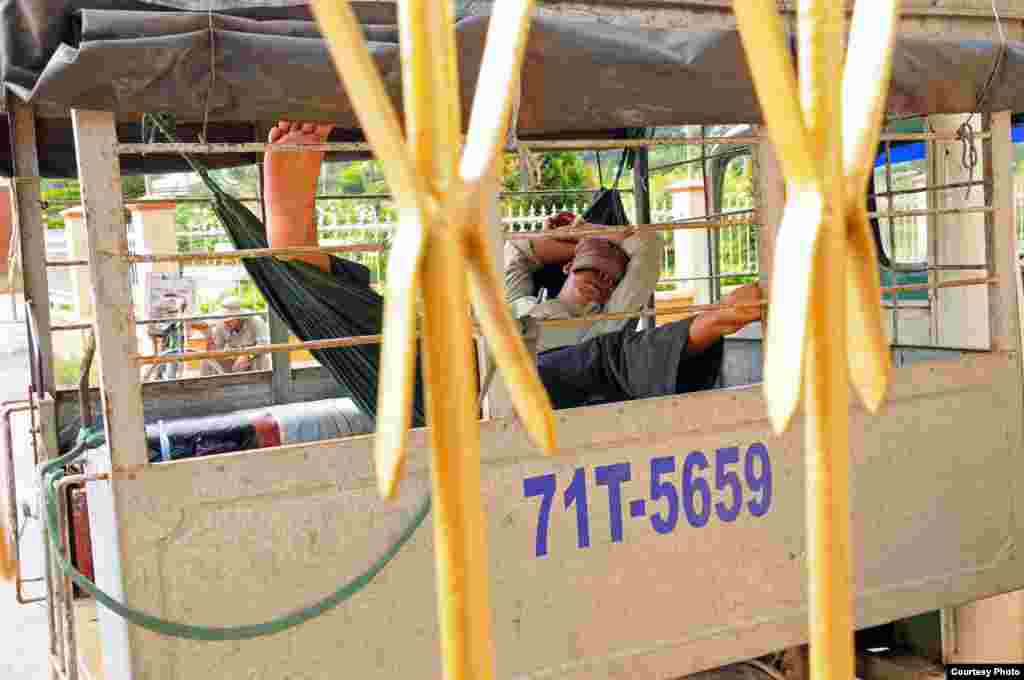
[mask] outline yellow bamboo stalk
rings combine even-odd
[[[864,200],[881,130],[887,95],[898,14],[899,0],[877,0],[858,3],[854,11],[847,58],[843,78],[843,165],[845,180],[846,227],[848,244],[846,252],[848,312],[847,336],[860,341],[850,344],[848,358],[851,379],[869,411],[876,412],[883,402],[890,378],[890,365],[880,306],[871,302],[880,299],[880,282],[874,240]]]
[[[493,163],[505,146],[509,116],[512,106],[511,88],[517,85],[527,41],[530,13],[534,5],[533,0],[505,0],[494,4],[479,76],[461,168],[461,177],[468,182],[479,181],[487,175]]]
[[[536,372],[533,358],[522,341],[519,329],[511,317],[504,293],[504,283],[493,257],[485,235],[488,214],[496,219],[496,194],[492,191],[478,192],[480,203],[478,224],[467,231],[464,245],[469,277],[471,299],[481,328],[488,341],[491,352],[503,376],[511,398],[524,427],[531,439],[543,452],[552,455],[556,450],[554,416],[550,398]],[[482,181],[492,183],[495,191],[498,184],[496,162],[492,175]]]
[[[465,214],[454,222],[464,226],[463,245],[474,309],[508,388],[510,396],[527,432],[536,445],[549,455],[555,452],[554,419],[550,400],[537,375],[534,363],[522,340],[505,302],[504,285],[488,246],[489,215],[493,216],[500,185],[495,176],[498,161],[507,138],[514,91],[519,87],[521,66],[526,47],[533,0],[507,0],[495,5],[489,28],[460,171],[464,185],[460,202],[453,206],[453,213]]]
[[[813,680],[848,679],[854,677],[853,650],[853,608],[849,537],[849,392],[846,327],[846,228],[843,193],[841,81],[839,70],[843,55],[843,8],[832,0],[800,0],[798,10],[800,90],[804,118],[822,180],[821,187],[828,201],[813,267],[809,331],[806,349],[805,387],[806,393],[805,443],[807,462],[807,533],[809,544],[809,588],[810,676]]]
[[[491,637],[487,549],[480,479],[479,429],[476,411],[477,396],[465,262],[461,242],[465,227],[458,223],[443,226],[421,210],[420,216],[430,257],[424,259],[421,274],[424,304],[423,355],[427,416],[431,427],[434,536],[443,677],[453,680],[470,679],[490,680],[494,673],[494,651]],[[457,120],[450,119],[458,97],[452,64],[455,60],[452,18],[435,0],[403,0],[399,2],[402,42],[406,116],[416,171],[433,179],[432,187],[445,209],[450,205],[448,194],[455,183],[460,129]]]
[[[773,311],[773,321],[768,328],[765,344],[764,386],[769,417],[776,431],[780,432],[786,429],[801,399],[804,373],[804,349],[808,332],[808,308],[811,292],[810,272],[820,235],[824,211],[820,173],[813,159],[814,142],[808,135],[782,23],[773,0],[735,0],[734,9],[758,98],[787,183],[787,201],[777,234],[772,283],[773,292],[788,296],[792,302]]]

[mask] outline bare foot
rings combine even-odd
[[[323,152],[278,152],[266,151],[264,159],[264,185],[270,247],[317,246],[318,242],[315,215],[315,193],[323,156]],[[270,132],[268,140],[269,144],[316,144],[324,142],[333,128],[332,124],[300,123],[281,121]],[[298,257],[329,272],[330,266],[329,257],[323,253]]]

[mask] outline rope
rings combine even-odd
[[[978,154],[975,139],[975,135],[971,121],[971,115],[960,125],[957,131],[957,138],[962,142],[962,150],[961,163],[963,168],[969,171],[969,184],[965,191],[964,199],[969,200],[973,187],[974,177],[974,173],[978,160]]]
[[[986,104],[994,81],[997,74],[1001,69],[1007,53],[1008,46],[1004,29],[994,0],[992,0],[991,5],[998,33],[1000,37],[1000,46],[989,75],[978,97],[975,112],[981,112]],[[973,128],[970,122],[972,115],[969,115],[957,130],[957,137],[963,144],[961,162],[963,167],[969,171],[969,180],[973,182],[975,169],[978,161],[978,155]],[[967,200],[971,197],[973,186],[968,186],[963,199]]]
[[[205,98],[202,130],[200,136],[202,143],[207,143],[207,133],[210,105],[216,82],[216,47],[212,8],[212,2],[208,4],[207,16],[208,14],[208,28],[210,43],[210,67],[211,71],[210,76],[210,83]]]
[[[40,470],[45,496],[47,519],[47,535],[53,553],[62,572],[101,604],[131,623],[156,633],[172,637],[203,641],[245,640],[277,634],[325,614],[366,587],[405,545],[422,523],[430,511],[431,500],[429,494],[409,524],[405,526],[399,536],[367,570],[315,604],[259,624],[224,627],[201,626],[169,621],[131,608],[115,599],[74,568],[63,551],[57,535],[58,518],[56,496],[56,485],[65,475],[64,466],[74,463],[89,450],[101,446],[105,440],[103,433],[91,433],[85,432],[71,451],[42,465]]]

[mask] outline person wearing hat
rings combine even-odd
[[[258,316],[228,318],[213,324],[207,334],[207,351],[217,351],[236,350],[269,343],[269,332],[266,323]],[[209,359],[201,361],[201,375],[206,376],[234,372],[270,370],[270,358],[268,354],[255,354],[223,359]],[[234,297],[228,297],[221,301],[219,313],[228,316],[243,313],[240,301]]]
[[[527,316],[537,319],[566,319],[605,313],[639,312],[651,299],[660,274],[663,251],[662,242],[655,233],[613,234],[606,236],[575,237],[569,232],[557,238],[540,240],[509,240],[504,247],[506,297],[516,318]],[[542,328],[538,342],[538,350],[578,344],[601,334],[618,331],[630,324],[629,320],[608,320],[575,327]],[[537,294],[534,273],[547,265],[559,266],[567,277],[560,291],[548,300]],[[578,220],[570,213],[561,213],[548,221],[548,228],[557,229],[568,226]]]
[[[546,327],[537,361],[538,373],[556,409],[653,397],[711,388],[716,384],[722,360],[724,337],[761,318],[761,291],[756,283],[738,288],[722,299],[723,307],[639,332],[630,322],[600,322],[582,330],[574,327],[568,337],[556,337]],[[598,311],[639,311],[648,300],[660,276],[661,243],[653,234],[611,235],[602,239],[578,238],[569,233],[555,239],[510,241],[505,247],[505,278],[508,300],[516,317],[570,318]],[[264,169],[268,240],[271,247],[318,246],[314,199],[323,152],[267,152],[264,157]],[[268,144],[323,144],[333,127],[328,124],[280,122],[270,131]],[[534,290],[532,271],[557,262],[568,278],[551,299],[539,299]],[[295,256],[330,275],[352,281],[349,269],[363,266],[323,252]],[[384,300],[378,296],[371,304],[382,308]]]

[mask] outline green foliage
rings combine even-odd
[[[41,183],[41,201],[51,204],[45,210],[45,221],[48,229],[59,229],[64,227],[60,212],[81,202],[81,193],[79,184],[77,180],[51,180],[43,179]]]
[[[66,356],[56,355],[54,359],[55,383],[60,387],[78,386],[82,366],[82,356],[78,355]],[[98,370],[98,360],[94,359],[93,363],[90,370],[90,384],[94,386],[98,384],[99,379]]]
[[[127,176],[122,178],[122,192],[125,200],[131,200],[143,197],[146,193],[146,188],[145,177],[141,175]]]
[[[47,206],[44,212],[45,222],[48,229],[60,229],[64,227],[63,219],[60,214],[63,210],[80,204],[82,199],[79,181],[75,179],[42,179],[40,188],[41,199]],[[146,193],[146,187],[144,175],[122,177],[122,194],[125,200],[129,201],[143,197]]]

